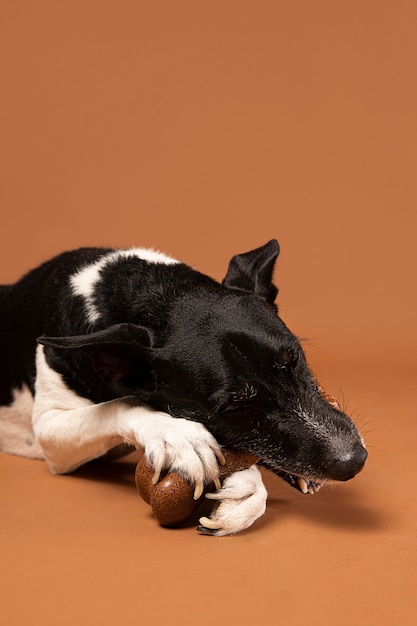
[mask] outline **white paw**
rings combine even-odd
[[[147,419],[141,420],[137,440],[144,449],[145,457],[154,470],[153,483],[157,483],[163,470],[177,472],[190,482],[195,485],[194,499],[198,499],[203,493],[204,485],[214,482],[220,486],[218,478],[218,463],[225,464],[224,456],[218,443],[202,424],[180,418],[174,418],[165,413],[155,412]]]
[[[222,536],[236,533],[248,528],[261,516],[265,513],[267,496],[267,492],[263,483],[261,473],[255,465],[248,469],[236,472],[225,480],[221,489],[215,493],[209,493],[205,497],[221,502],[210,518],[204,517],[199,519],[201,526],[198,530],[204,534],[212,534],[218,536]]]

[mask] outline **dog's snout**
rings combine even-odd
[[[342,459],[336,459],[327,467],[331,480],[345,481],[349,480],[362,470],[368,455],[367,451],[364,446],[358,443],[355,446],[349,456]]]

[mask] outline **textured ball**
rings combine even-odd
[[[177,473],[169,472],[163,475],[156,485],[152,484],[153,471],[143,456],[136,468],[135,480],[138,491],[144,500],[151,506],[154,516],[162,526],[175,526],[188,519],[194,512],[204,499],[205,493],[212,492],[216,489],[214,484],[207,485],[202,495],[198,500],[194,500],[194,486]],[[234,472],[249,468],[258,461],[257,457],[249,453],[232,450],[224,450],[226,464],[219,467],[219,477],[221,481]]]

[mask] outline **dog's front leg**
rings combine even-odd
[[[255,465],[248,469],[236,472],[225,480],[221,489],[214,493],[206,494],[206,497],[218,501],[219,505],[210,518],[203,517],[199,520],[201,525],[198,529],[200,533],[222,536],[236,533],[248,528],[261,516],[265,513],[267,496],[267,492],[263,483],[260,471]]]
[[[225,462],[220,448],[213,436],[199,423],[177,418],[142,405],[138,405],[134,398],[122,398],[99,404],[95,404],[79,396],[66,386],[60,374],[47,365],[42,346],[38,346],[36,390],[33,414],[33,424],[35,435],[43,450],[45,458],[53,473],[66,473],[72,471],[87,461],[97,458],[121,443],[142,447],[149,462],[154,467],[154,483],[158,480],[160,472],[165,468],[179,473],[195,485],[195,498],[200,497],[205,483],[217,481],[218,471],[218,461]]]

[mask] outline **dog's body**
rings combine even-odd
[[[122,250],[91,248],[64,253],[29,273],[17,284],[0,288],[0,450],[33,458],[45,458],[52,472],[66,473],[122,444],[143,448],[155,470],[155,482],[163,468],[175,469],[195,484],[195,497],[200,496],[204,483],[217,479],[218,461],[222,462],[221,446],[233,446],[256,454],[263,464],[303,492],[314,493],[325,480],[350,480],[362,467],[367,456],[361,437],[348,416],[324,400],[307,366],[300,345],[276,314],[275,299],[278,289],[271,283],[274,264],[280,248],[275,240],[261,248],[233,258],[222,284],[167,256],[145,249]],[[265,510],[266,494],[258,468],[254,467],[230,476],[216,495],[221,503],[211,519],[203,519],[204,528],[218,535],[236,532],[251,525]]]

